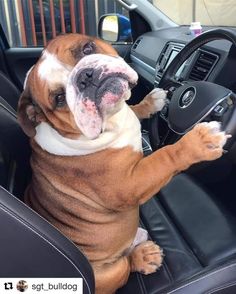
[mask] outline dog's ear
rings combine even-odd
[[[45,117],[42,111],[37,104],[33,101],[29,92],[26,88],[21,95],[18,104],[18,108],[17,112],[18,116],[18,121],[21,126],[23,130],[29,137],[33,137],[37,134],[35,128],[41,121],[45,121]]]

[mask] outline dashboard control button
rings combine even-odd
[[[222,103],[217,105],[213,110],[213,115],[215,119],[221,119],[219,118],[223,117],[224,113],[228,110],[229,106],[227,102],[225,101],[223,102]]]
[[[220,106],[222,105],[217,105],[214,109],[215,114],[221,115],[224,111],[224,107]]]

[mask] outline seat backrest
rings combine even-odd
[[[23,198],[24,191],[30,178],[30,166],[29,162],[30,154],[30,147],[27,138],[21,129],[17,122],[15,110],[0,96],[0,224],[0,258],[1,262],[0,271],[0,277],[23,277],[27,278],[34,277],[55,277],[62,278],[71,277],[83,279],[83,293],[90,294],[94,293],[94,278],[93,271],[88,261],[78,248],[59,231],[13,195],[15,195],[19,198]]]
[[[0,96],[3,97],[6,102],[16,111],[19,97],[20,96],[20,92],[18,88],[8,79],[4,73],[0,70]]]
[[[30,153],[31,153],[28,139],[19,126],[16,117],[16,113],[14,109],[0,96],[0,185],[16,196],[22,199],[24,191],[30,178],[30,163],[29,165]]]
[[[81,278],[83,281],[83,294],[94,294],[94,277],[92,269],[87,259],[74,244],[63,235],[54,227],[19,200],[0,186],[0,245],[0,258],[1,262],[0,271],[0,277],[13,278],[17,278],[21,277],[28,278]]]

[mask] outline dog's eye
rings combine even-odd
[[[56,105],[57,107],[61,107],[65,106],[66,102],[65,95],[65,93],[59,93],[61,94],[57,94],[55,97]]]
[[[94,53],[95,49],[95,44],[91,42],[87,43],[86,43],[83,48],[83,53],[84,55],[88,55]]]

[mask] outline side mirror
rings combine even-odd
[[[130,20],[126,17],[122,15],[118,14],[107,14],[100,17],[98,28],[99,37],[104,40],[106,41],[113,42],[131,42],[132,40],[131,29]]]

